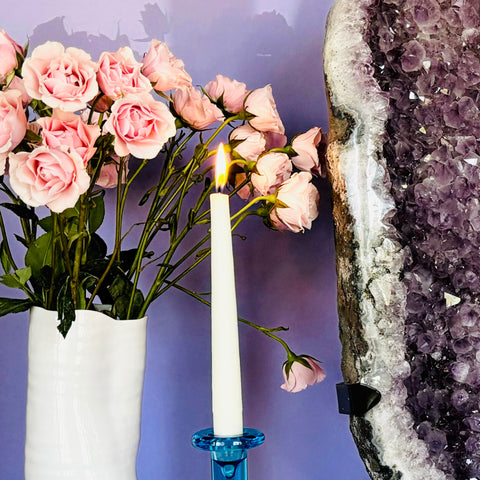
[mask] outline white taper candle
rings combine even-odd
[[[240,361],[237,314],[234,267],[230,215],[229,196],[221,193],[215,193],[210,196],[211,214],[211,307],[212,363],[212,398],[213,428],[215,436],[228,437],[243,435],[243,416]]]

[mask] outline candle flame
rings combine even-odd
[[[225,152],[223,144],[221,143],[218,148],[216,157],[215,170],[215,177],[216,189],[220,190],[224,187],[227,182],[227,161]]]

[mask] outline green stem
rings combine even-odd
[[[204,253],[191,265],[176,277],[172,280],[165,280],[166,286],[161,289],[155,294],[154,298],[157,298],[164,293],[170,288],[177,285],[178,282],[197,266],[201,263],[210,255],[210,251]]]
[[[54,218],[53,220],[53,228],[52,251],[52,272],[51,276],[49,289],[47,295],[47,300],[46,307],[49,311],[52,306],[54,286],[55,284],[56,256],[56,248],[55,248],[57,241],[57,234],[58,236],[57,227],[58,225]]]
[[[241,215],[248,210],[254,205],[260,201],[264,200],[267,201],[274,203],[276,198],[275,195],[269,195],[267,196],[262,196],[256,197],[252,200],[244,207],[231,217],[231,220],[233,220]]]
[[[70,259],[68,253],[68,248],[64,234],[65,230],[64,217],[60,214],[54,214],[54,221],[58,221],[61,252],[64,264],[69,276],[72,277],[72,269]]]
[[[149,161],[145,158],[122,189],[123,170],[125,162],[125,157],[120,158],[117,195],[116,218],[115,240],[114,247],[110,260],[98,281],[86,307],[88,310],[91,306],[102,285],[116,261],[120,259],[122,236],[122,222],[125,203],[128,191],[133,181]]]
[[[71,280],[70,284],[71,288],[72,297],[75,308],[79,308],[80,303],[79,298],[78,285],[80,269],[82,263],[82,259],[84,247],[84,236],[87,212],[86,197],[84,193],[80,198],[80,209],[79,216],[78,231],[80,234],[76,241],[74,257],[74,262]]]
[[[206,142],[204,146],[208,148],[208,147],[212,141],[216,138],[223,129],[232,122],[241,119],[241,115],[234,115],[234,116],[227,118],[217,129],[212,135]]]
[[[172,166],[175,159],[183,150],[189,141],[196,132],[191,132],[177,147],[173,154],[172,151],[175,146],[175,140],[171,143],[170,148],[165,159],[157,188],[144,224],[142,232],[140,236],[139,245],[137,252],[128,273],[129,279],[140,270],[140,266],[146,250],[151,240],[149,238],[154,225],[152,221],[152,217],[156,216],[156,212],[164,203],[164,199],[169,195],[163,195],[162,201],[159,202],[161,193],[176,171]],[[174,186],[177,182],[177,179],[173,184]]]
[[[238,317],[238,321],[239,321],[251,327],[256,329],[274,340],[280,343],[286,351],[288,357],[295,356],[295,355],[291,350],[288,345],[283,339],[272,333],[275,329],[264,327],[242,318]],[[175,284],[174,287],[196,299],[205,305],[211,308],[211,303],[198,294],[184,287]]]

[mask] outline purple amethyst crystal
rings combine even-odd
[[[383,423],[376,430],[374,423],[384,421],[383,413],[371,421],[373,432],[372,449],[387,450],[390,469],[382,469],[376,463],[382,452],[364,454],[367,466],[374,479],[422,478],[416,466],[432,470],[429,479],[467,480],[480,478],[480,47],[480,0],[355,0],[353,8],[347,0],[337,0],[346,23],[345,56],[350,55],[352,31],[347,30],[358,21],[358,30],[368,48],[371,65],[366,65],[366,53],[360,49],[349,57],[351,72],[344,71],[344,77],[327,61],[326,74],[332,107],[333,145],[330,151],[336,208],[338,266],[340,281],[339,308],[345,354],[344,373],[381,384],[381,361],[396,349],[398,338],[379,327],[389,320],[375,317],[401,316],[406,370],[401,365],[389,380],[394,384],[398,377],[406,390],[405,399],[399,394],[412,420],[415,434],[425,450],[426,461],[415,458],[411,466],[398,452],[398,461],[391,460],[396,453],[382,437],[387,429]],[[397,247],[391,248],[401,264],[389,263],[380,254],[385,239]],[[354,419],[352,429],[362,450],[362,436],[369,428]],[[375,239],[371,233],[378,212],[384,212]],[[402,387],[385,383],[385,393],[400,392]],[[355,330],[363,344],[343,333],[350,328]],[[348,82],[356,83],[353,95],[348,96]],[[361,155],[368,155],[370,162],[361,163]],[[390,290],[381,287],[390,281],[393,285]],[[395,302],[397,291],[405,300]]]
[[[406,322],[407,358],[411,365],[411,376],[404,381],[408,392],[407,405],[433,459],[441,460],[442,470],[460,480],[466,480],[478,466],[478,458],[466,464],[473,443],[479,456],[478,437],[469,432],[480,432],[479,401],[472,401],[480,392],[480,364],[478,360],[480,329],[480,152],[478,139],[480,135],[479,87],[480,81],[480,53],[479,49],[480,1],[405,0],[375,2],[369,11],[372,17],[368,40],[374,60],[375,76],[389,99],[389,111],[386,129],[388,133],[383,150],[388,167],[396,207],[393,223],[397,230],[395,237],[409,249],[411,257],[404,267],[404,281],[407,287]],[[458,303],[447,308],[445,298],[439,291],[458,299]],[[428,285],[436,284],[436,290],[422,288],[423,281],[413,272],[421,272]],[[434,402],[432,392],[447,391],[447,398]],[[426,321],[429,314],[436,318],[436,322]],[[441,346],[436,340],[440,335],[444,341]]]

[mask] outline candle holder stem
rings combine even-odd
[[[212,480],[248,480],[247,463],[247,450],[253,448],[262,444],[265,439],[265,435],[257,430],[249,428],[245,428],[242,436],[232,437],[216,437],[211,429],[202,430],[194,434],[192,438],[192,443],[196,448],[211,452],[211,458]]]

